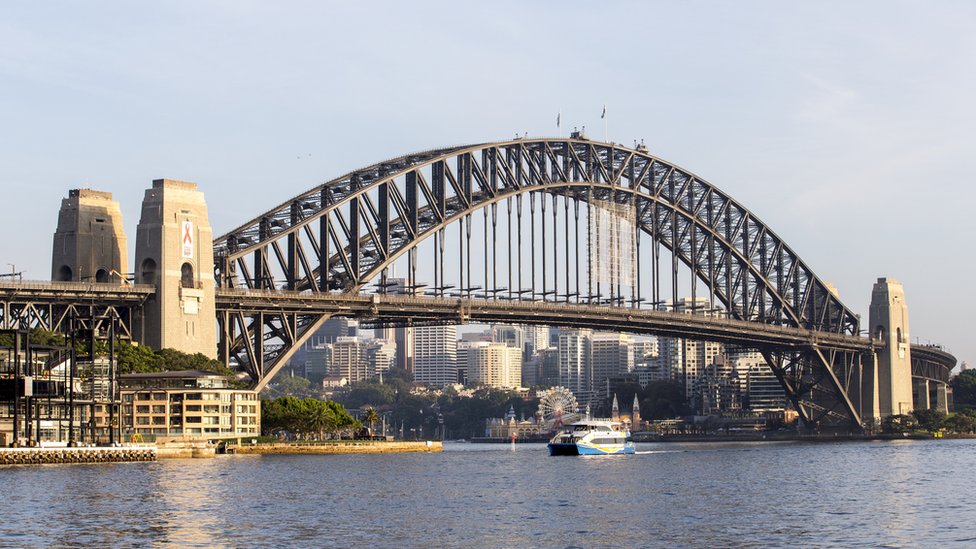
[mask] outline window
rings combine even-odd
[[[181,286],[184,288],[194,288],[195,284],[194,283],[193,268],[190,263],[186,262],[181,267]]]
[[[136,413],[139,414],[146,414],[150,413],[150,409],[148,405],[139,405],[141,406],[136,406]]]
[[[151,258],[146,258],[142,263],[140,270],[140,280],[142,284],[156,285],[156,273],[157,269],[156,262]]]
[[[166,413],[166,409],[165,405],[153,405],[152,408],[152,413],[157,414],[164,414]]]
[[[197,416],[193,416],[185,418],[185,422],[188,423],[201,423],[201,417]]]
[[[185,408],[187,413],[188,412],[200,412],[202,407],[199,405],[187,405]]]

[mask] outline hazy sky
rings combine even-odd
[[[901,279],[911,311],[911,336],[946,345],[960,360],[976,361],[974,266],[971,213],[976,197],[971,179],[976,137],[976,7],[970,2],[484,2],[472,7],[456,2],[6,2],[0,17],[0,187],[4,195],[0,270],[21,269],[29,279],[49,279],[51,242],[60,201],[72,187],[110,190],[121,203],[131,245],[143,193],[155,177],[196,181],[206,194],[215,235],[223,233],[299,193],[347,171],[408,152],[455,144],[506,139],[518,132],[536,136],[556,135],[555,114],[562,111],[563,129],[585,125],[592,138],[603,138],[600,110],[607,103],[609,139],[627,145],[643,138],[653,154],[689,169],[739,200],[782,236],[819,276],[836,284],[846,305],[866,316],[872,284],[879,275]]]

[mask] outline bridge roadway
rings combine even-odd
[[[275,290],[217,289],[216,300],[218,313],[223,311],[248,313],[271,312],[286,314],[322,314],[363,319],[379,319],[383,324],[401,325],[488,323],[534,324],[564,326],[713,341],[749,348],[785,350],[820,348],[859,352],[872,351],[883,346],[883,342],[839,333],[830,333],[719,317],[654,310],[548,302],[469,298],[452,298],[383,294],[320,293]]]
[[[712,340],[748,348],[805,349],[820,347],[854,351],[871,351],[884,347],[878,340],[730,319],[653,310],[494,299],[451,299],[400,295],[321,293],[269,290],[218,289],[216,297],[218,312],[268,312],[300,314],[328,313],[332,315],[382,320],[390,324],[471,323],[521,323],[585,327],[601,330]],[[82,319],[114,309],[121,316],[123,332],[129,332],[127,312],[137,310],[156,292],[153,286],[101,283],[0,280],[0,329],[22,328],[24,324],[62,332],[72,311]],[[913,376],[947,383],[956,358],[936,346],[912,345]]]

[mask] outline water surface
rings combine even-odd
[[[171,460],[149,463],[0,468],[0,483],[4,496],[0,547],[95,547],[108,546],[265,547],[279,546],[338,547],[929,547],[976,547],[976,495],[972,489],[976,460],[976,440],[819,443],[639,444],[637,456],[548,457],[544,445],[446,444],[443,454],[299,456],[219,456],[215,459]]]

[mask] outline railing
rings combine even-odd
[[[22,290],[56,290],[82,292],[101,291],[115,293],[147,294],[155,292],[155,286],[143,284],[114,283],[45,281],[38,280],[16,281],[0,280],[0,289]]]

